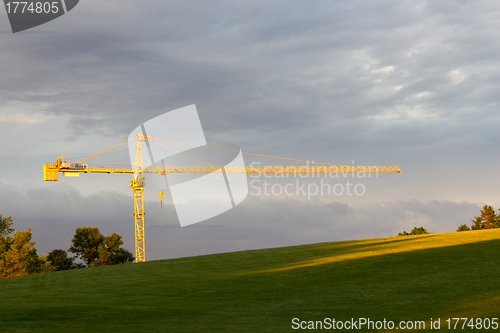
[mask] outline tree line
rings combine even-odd
[[[475,218],[470,220],[473,222],[470,228],[465,224],[460,225],[457,230],[457,232],[463,231],[478,230],[483,230],[496,228],[500,228],[500,214],[496,214],[494,208],[486,204],[480,211],[480,215],[473,217]]]
[[[14,277],[47,272],[126,263],[133,262],[134,258],[130,252],[120,247],[123,243],[122,237],[116,233],[106,236],[102,235],[97,227],[82,227],[76,229],[69,252],[74,253],[75,257],[69,257],[67,251],[60,249],[54,249],[46,256],[37,254],[30,229],[23,231],[14,231],[12,218],[9,216],[4,218],[0,214],[0,278]]]
[[[405,236],[414,235],[429,234],[429,232],[422,226],[418,228],[416,227],[413,228],[410,233],[409,233],[405,231],[398,233],[397,237],[398,236]]]
[[[480,230],[492,229],[496,228],[500,228],[500,213],[498,214],[495,213],[495,209],[489,205],[484,205],[480,212],[479,216],[475,216],[471,219],[472,223],[470,227],[465,224],[459,226],[456,231],[459,232],[463,231]],[[416,227],[409,233],[405,231],[401,232],[396,236],[402,236],[424,234],[428,234],[427,230],[422,227],[418,228]]]

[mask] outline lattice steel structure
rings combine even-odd
[[[305,166],[237,166],[189,165],[149,166],[143,169],[141,143],[149,139],[141,133],[134,137],[137,141],[134,165],[84,164],[80,162],[129,141],[128,140],[89,157],[76,163],[69,163],[61,160],[61,155],[53,164],[43,164],[44,181],[58,181],[59,171],[66,176],[77,176],[81,173],[129,173],[133,175],[133,179],[130,183],[130,187],[133,191],[134,201],[135,250],[136,262],[145,262],[144,211],[143,195],[144,189],[144,173],[152,173],[158,175],[165,175],[169,173],[211,173],[215,172],[260,174],[261,173],[300,173],[317,174],[340,173],[401,173],[399,166],[358,166],[336,165],[320,163],[325,165]],[[248,153],[252,155],[271,157],[296,161],[298,160]]]

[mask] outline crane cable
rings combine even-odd
[[[116,147],[129,141],[136,137],[132,137],[134,138],[129,139],[111,147],[100,152],[85,158],[75,163],[76,164],[80,163],[95,156],[105,152],[106,151],[110,150]]]
[[[160,143],[153,140],[149,139],[151,137],[147,136],[146,137],[148,140],[169,149],[175,152],[197,161],[211,167],[215,167],[212,165],[207,163],[190,156]],[[86,160],[96,156],[114,148],[131,140],[137,138],[137,135],[129,139],[111,147],[102,151],[85,158],[75,163],[76,164],[80,163]]]
[[[150,141],[155,143],[159,145],[169,149],[175,152],[185,156],[189,158],[204,164],[211,167],[215,167],[212,165],[207,163],[190,156],[174,149],[172,148],[159,143],[153,140],[149,139],[149,136],[148,138]]]
[[[196,159],[187,155],[167,146],[161,144],[149,138],[171,142],[177,143],[194,146],[233,152],[264,157],[286,160],[316,164],[335,166],[338,166],[338,164],[334,164],[326,163],[304,160],[274,156],[267,155],[247,152],[231,150],[229,149],[214,147],[206,145],[201,145],[172,140],[153,137],[149,135],[145,138],[159,145],[197,161],[207,165],[212,167],[212,165]],[[112,149],[125,143],[131,140],[136,138],[137,136],[133,137],[102,151],[85,158],[75,163],[80,163],[86,160]]]
[[[336,166],[338,166],[338,164],[334,164],[318,162],[302,160],[289,158],[280,157],[261,154],[238,151],[227,149],[215,147],[213,147],[205,145],[205,146],[201,145],[183,142],[172,140],[165,139],[153,137],[148,135],[147,137],[150,138],[154,138],[154,139],[167,141],[177,143],[189,145],[200,147],[204,147],[214,149],[227,151],[245,154],[253,155],[257,156],[273,158],[287,160],[302,162],[318,164]],[[154,142],[158,144],[160,143],[156,142]],[[172,149],[172,148],[167,147],[167,148]]]

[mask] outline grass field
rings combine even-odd
[[[487,230],[348,241],[249,251],[113,266],[109,266],[4,279],[0,280],[0,332],[294,332],[291,319],[297,318],[301,321],[322,321],[327,318],[344,321],[361,318],[368,318],[373,321],[394,321],[396,326],[402,321],[425,321],[427,331],[439,331],[429,327],[431,318],[441,320],[441,331],[448,331],[446,319],[455,317],[480,318],[500,318],[500,230]],[[454,331],[500,331],[463,328],[461,322]]]

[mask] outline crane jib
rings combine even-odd
[[[144,173],[151,173],[159,175],[164,175],[168,173],[203,173],[222,172],[222,168],[227,173],[250,173],[254,174],[265,173],[367,173],[390,172],[401,173],[399,166],[347,166],[343,165],[327,166],[324,165],[320,166],[208,166],[184,165],[182,166],[148,166],[141,171]],[[128,165],[87,164],[74,164],[56,161],[54,164],[44,164],[43,169],[45,181],[58,181],[58,171],[68,176],[78,173],[134,173],[132,166]]]

